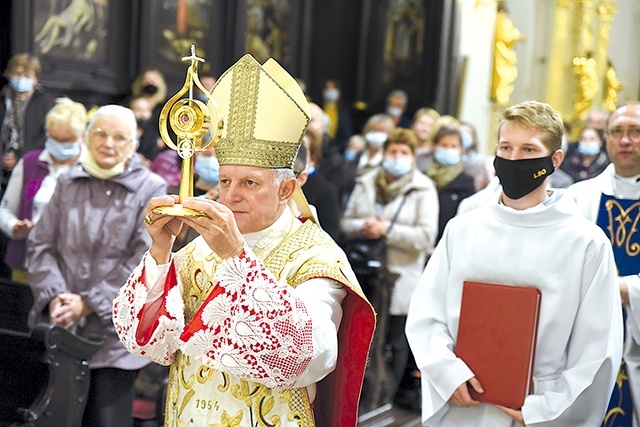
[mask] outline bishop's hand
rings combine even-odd
[[[205,214],[204,216],[192,217],[185,217],[182,220],[200,234],[208,245],[220,258],[224,259],[239,255],[243,252],[244,240],[238,228],[233,212],[223,204],[207,199],[194,197],[183,201],[183,206],[196,210]]]
[[[155,260],[157,264],[164,264],[170,261],[173,244],[182,227],[182,218],[166,215],[154,213],[153,209],[163,206],[172,206],[180,202],[178,195],[164,195],[166,196],[155,197],[151,199],[147,207],[144,221],[147,229],[152,239],[152,244],[149,253]]]

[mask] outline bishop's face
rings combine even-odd
[[[240,232],[244,234],[263,230],[271,225],[277,220],[284,210],[290,195],[289,187],[295,188],[295,178],[286,179],[279,184],[275,184],[273,171],[271,169],[247,166],[223,165],[220,169],[219,201],[230,209],[233,213]]]

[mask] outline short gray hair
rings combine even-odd
[[[90,132],[94,124],[99,117],[107,115],[116,117],[123,121],[129,130],[132,143],[137,146],[138,141],[137,136],[137,122],[134,113],[129,108],[122,106],[113,104],[109,104],[98,108],[87,126],[87,130]]]
[[[286,168],[279,168],[277,169],[272,169],[274,177],[274,183],[275,185],[279,185],[281,183],[286,179],[293,178],[295,178],[295,175],[292,169]]]

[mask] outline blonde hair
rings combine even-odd
[[[15,55],[9,60],[8,65],[5,71],[5,77],[17,67],[22,67],[26,69],[34,72],[36,77],[39,78],[41,71],[41,64],[39,59],[35,56],[29,53],[20,53]]]
[[[503,112],[502,117],[498,131],[498,136],[503,125],[507,122],[511,122],[534,129],[542,133],[542,141],[552,154],[561,147],[564,130],[563,122],[559,114],[548,104],[536,101],[524,101],[508,108]]]
[[[414,115],[412,121],[412,126],[419,119],[423,116],[428,116],[434,119],[434,123],[441,117],[439,113],[435,110],[431,108],[427,108],[425,107],[417,110]]]
[[[387,140],[384,144],[384,150],[387,150],[391,144],[400,144],[407,145],[411,150],[411,152],[415,154],[415,150],[418,144],[418,140],[417,137],[413,131],[409,129],[400,128],[396,128],[390,132]]]
[[[56,100],[54,105],[45,117],[45,126],[48,130],[52,124],[66,124],[70,126],[76,135],[80,136],[85,131],[87,116],[87,111],[83,104],[73,101],[66,97],[61,97]]]

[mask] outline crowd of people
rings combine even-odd
[[[53,99],[38,83],[40,64],[32,54],[17,54],[9,61],[0,106],[3,181],[0,190],[0,253],[4,262],[0,277],[30,285],[35,298],[29,324],[53,323],[86,337],[104,340],[103,347],[89,360],[91,383],[83,426],[131,425],[136,375],[151,361],[171,366],[166,415],[174,423],[254,422],[260,417],[283,421],[289,417],[308,425],[355,425],[354,405],[366,411],[389,403],[422,413],[424,425],[493,426],[524,424],[593,425],[634,416],[635,356],[640,339],[636,295],[640,288],[637,229],[640,194],[640,105],[623,105],[609,116],[594,109],[573,143],[559,115],[548,105],[530,100],[511,107],[503,113],[493,155],[482,153],[474,125],[425,106],[408,115],[408,95],[398,88],[389,93],[385,110],[371,114],[361,129],[355,129],[337,80],[327,80],[316,104],[280,66],[244,57],[219,78],[201,79],[226,116],[225,132],[212,148],[194,155],[194,199],[177,200],[183,159],[163,142],[156,124],[168,94],[161,71],[149,70],[137,77],[126,105],[104,105],[89,115],[84,105],[67,98]],[[482,385],[454,351],[464,281],[539,287],[543,296],[532,392],[520,409],[478,404],[468,391],[482,392]],[[386,263],[365,273],[352,271],[343,248],[356,239],[386,240]],[[204,214],[180,219],[156,213],[159,207],[180,203]],[[230,96],[248,102],[263,95],[266,86],[272,92],[266,105],[294,105],[287,109],[232,105]],[[276,131],[247,125],[246,115],[254,109],[264,123],[287,123]],[[614,386],[623,351],[623,328],[625,333],[624,378]],[[283,144],[282,157],[271,156],[273,140]],[[248,73],[255,73],[256,86],[238,84]],[[623,404],[607,407],[613,389]],[[212,411],[211,401],[224,402],[222,411]],[[178,379],[190,376],[201,378],[195,385]],[[237,150],[241,144],[253,144],[251,150]],[[268,406],[256,402],[270,396]]]

